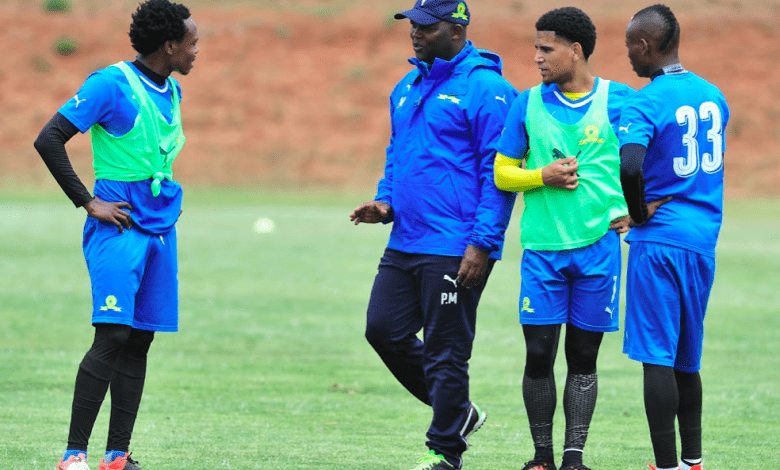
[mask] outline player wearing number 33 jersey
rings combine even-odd
[[[632,359],[643,363],[644,399],[657,470],[702,470],[702,390],[700,374],[705,315],[715,273],[715,249],[722,221],[724,172],[725,131],[729,118],[729,110],[723,95],[715,86],[684,68],[679,61],[680,26],[671,10],[663,5],[652,5],[635,14],[626,30],[626,44],[632,67],[638,76],[650,78],[651,82],[629,99],[622,113],[618,132],[621,148],[621,183],[631,219],[635,225],[626,238],[630,245],[627,270],[624,352]],[[677,455],[675,421],[679,426],[681,454]]]
[[[646,223],[632,229],[626,237],[626,242],[647,241],[667,244],[713,257],[722,219],[723,185],[723,158],[725,150],[725,129],[729,116],[729,110],[724,97],[716,87],[697,75],[680,67],[668,67],[666,73],[657,76],[647,85],[630,98],[622,112],[618,136],[622,147],[628,144],[638,144],[647,148],[643,169],[646,201],[653,201],[668,196],[674,197],[669,203],[662,205]]]
[[[688,339],[699,344],[684,346],[686,338],[675,338],[679,333],[679,301],[695,301],[696,317],[703,318],[714,275],[715,248],[722,221],[725,140],[723,135],[730,114],[725,99],[717,87],[678,65],[669,67],[629,99],[621,115],[619,135],[622,150],[631,144],[646,147],[646,155],[641,168],[644,181],[644,201],[655,201],[671,195],[671,200],[659,207],[652,216],[644,222],[639,201],[641,191],[631,189],[625,177],[625,155],[624,151],[623,184],[629,211],[635,223],[645,222],[631,229],[625,240],[631,244],[627,277],[627,309],[624,351],[633,359],[677,367],[689,372],[698,372],[701,353],[701,330]],[[636,317],[639,311],[643,312],[642,319],[667,308],[674,313],[668,319],[673,332],[659,324],[649,330],[635,331]],[[673,247],[685,257],[678,260],[687,266],[653,265],[650,253],[639,255],[640,251]],[[690,272],[695,279],[677,278],[681,271],[692,264],[707,268]],[[667,274],[674,285],[666,285],[662,280]],[[689,357],[677,357],[677,352],[684,350]],[[666,269],[674,269],[676,274],[669,273]]]

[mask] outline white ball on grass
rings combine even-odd
[[[271,219],[267,218],[260,218],[254,223],[254,228],[255,232],[260,233],[270,233],[274,231],[275,225]]]

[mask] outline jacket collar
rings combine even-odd
[[[417,67],[422,77],[425,78],[437,79],[445,77],[453,72],[456,67],[464,62],[476,50],[471,41],[467,40],[466,44],[460,52],[449,61],[438,58],[436,58],[430,68],[427,63],[423,62],[416,58],[410,58],[409,62]]]

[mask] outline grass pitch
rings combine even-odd
[[[350,225],[348,212],[371,194],[316,198],[320,208],[286,197],[249,198],[199,193],[187,197],[184,214],[179,224],[181,332],[158,335],[151,349],[147,384],[131,448],[144,469],[409,469],[425,451],[424,441],[431,414],[395,381],[363,338],[365,309],[377,264],[387,239],[389,227]],[[65,448],[75,372],[91,340],[89,281],[80,246],[84,213],[58,198],[56,202],[0,202],[0,431],[0,460],[4,469],[51,469]],[[773,201],[729,204],[718,252],[718,269],[707,320],[703,371],[705,464],[708,469],[761,468],[775,462],[780,425],[780,306],[780,205]],[[520,251],[516,212],[508,237],[505,259],[496,266],[482,300],[471,368],[471,395],[489,415],[486,425],[471,439],[472,447],[465,455],[465,469],[519,468],[533,453],[521,395],[524,349],[517,315]],[[599,361],[600,395],[586,450],[585,464],[600,469],[642,470],[653,457],[642,403],[641,366],[621,355],[621,334],[606,335]],[[107,398],[92,437],[90,460],[94,469],[104,449],[110,399]],[[559,404],[555,425],[556,457],[560,457],[563,435],[562,408]],[[272,233],[256,233],[252,227],[260,216],[275,221]],[[556,370],[560,398],[565,372],[562,352]]]

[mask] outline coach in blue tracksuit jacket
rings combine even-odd
[[[355,223],[393,223],[388,246],[381,260],[368,307],[366,337],[396,378],[418,399],[433,407],[433,419],[427,435],[429,451],[417,468],[443,469],[460,468],[467,437],[483,424],[486,414],[469,400],[468,362],[474,337],[478,301],[494,261],[501,258],[504,237],[514,202],[514,194],[500,191],[494,185],[492,173],[496,145],[508,111],[518,92],[501,76],[501,60],[496,54],[478,50],[465,37],[470,15],[465,3],[451,0],[418,0],[414,8],[395,15],[411,20],[411,37],[416,56],[409,61],[416,67],[397,84],[390,98],[392,129],[384,176],[379,183],[376,198],[357,207],[349,217]],[[422,328],[424,342],[415,336]]]

